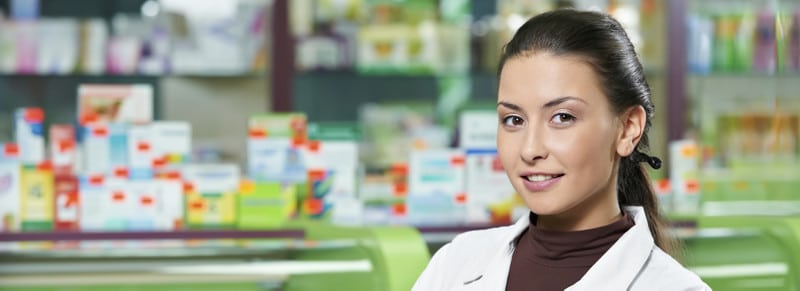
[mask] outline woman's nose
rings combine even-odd
[[[522,159],[527,162],[534,162],[535,160],[544,159],[547,157],[548,153],[544,144],[544,139],[542,135],[541,131],[530,127],[525,135],[524,140],[520,154]]]

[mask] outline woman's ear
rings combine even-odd
[[[620,119],[621,133],[617,141],[617,153],[621,156],[629,156],[636,148],[644,132],[647,119],[647,114],[643,107],[639,105],[631,107],[622,114]]]

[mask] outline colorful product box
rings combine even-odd
[[[150,128],[152,136],[153,150],[156,160],[154,164],[158,166],[165,166],[169,167],[184,164],[188,162],[191,155],[191,123],[180,121],[157,121],[150,124]]]
[[[80,211],[79,182],[77,177],[72,175],[56,175],[54,180],[55,198],[55,218],[53,227],[55,231],[76,231],[80,229],[79,225]]]
[[[255,182],[247,180],[243,180],[240,186],[239,193],[237,199],[237,229],[267,229],[280,227],[284,222],[293,217],[297,208],[297,199],[296,186],[292,184],[286,184],[274,182]]]
[[[14,125],[15,131],[15,139],[20,151],[19,156],[20,162],[24,164],[37,164],[45,161],[45,144],[43,123],[45,119],[43,109],[32,107],[30,108],[20,108],[15,111]]]
[[[8,232],[19,231],[21,227],[20,201],[21,191],[20,187],[21,179],[20,175],[21,165],[19,162],[19,149],[17,145],[13,143],[0,143],[0,220],[0,232]]]
[[[247,143],[248,157],[248,173],[251,178],[258,181],[271,181],[297,183],[306,181],[306,169],[304,159],[305,154],[302,147],[306,142],[307,137],[306,118],[304,114],[298,113],[289,113],[285,114],[273,114],[252,116],[249,120],[249,138]]]
[[[90,120],[109,123],[123,122],[124,123],[145,123],[153,121],[153,89],[151,85],[137,84],[133,85],[86,84],[79,86],[78,93],[78,117],[82,120]]]
[[[360,183],[358,199],[362,202],[362,222],[365,224],[374,224],[378,225],[393,224],[401,224],[405,221],[407,213],[406,203],[406,197],[408,193],[408,165],[404,163],[398,163],[387,169],[379,172],[373,171],[366,173]]]
[[[75,173],[75,169],[77,156],[76,151],[76,136],[75,127],[70,124],[55,124],[50,127],[49,137],[51,160],[53,164],[54,172],[57,175],[71,175]]]
[[[235,228],[236,210],[236,194],[239,189],[240,175],[238,166],[230,164],[215,164],[213,165],[188,165],[182,169],[182,175],[186,184],[183,188],[186,192],[186,223],[189,228]]]
[[[511,217],[514,205],[513,203],[516,191],[511,184],[495,150],[466,150],[466,193],[469,198],[467,204],[467,223],[508,224],[512,222]]]
[[[21,211],[20,215],[22,224],[22,231],[49,231],[53,230],[54,215],[55,211],[54,206],[55,199],[54,194],[54,179],[52,170],[52,166],[47,163],[43,163],[35,165],[23,165],[21,172]]]
[[[468,198],[465,187],[465,157],[462,150],[424,150],[411,152],[409,163],[408,194],[407,198],[408,222],[412,224],[428,224],[433,223],[454,224],[463,223],[465,219],[465,207]]]

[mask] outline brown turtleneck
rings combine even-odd
[[[528,291],[532,290],[539,291],[563,290],[578,281],[589,269],[634,223],[631,217],[623,212],[623,217],[615,222],[605,226],[581,231],[556,231],[542,230],[535,227],[536,217],[532,212],[530,216],[531,223],[528,229],[520,235],[516,243],[516,248],[512,256],[506,290],[511,291],[523,290]]]

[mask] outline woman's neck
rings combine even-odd
[[[560,231],[576,231],[590,229],[608,225],[616,221],[622,217],[622,211],[619,205],[616,195],[616,187],[612,186],[602,193],[598,193],[581,202],[577,205],[562,213],[552,215],[538,216],[536,226],[538,229]]]

